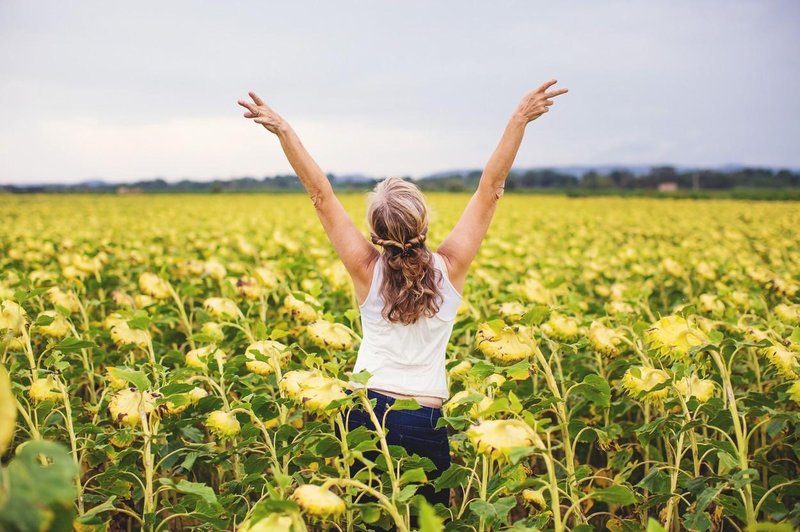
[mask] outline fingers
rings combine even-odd
[[[238,100],[238,104],[248,109],[250,112],[255,114],[255,106],[252,104],[243,100]]]
[[[552,91],[544,93],[545,98],[552,98],[568,92],[568,88],[562,88],[564,89],[559,89]]]
[[[557,79],[551,79],[540,86],[535,92],[543,92],[556,83],[557,83]]]
[[[553,105],[554,102],[553,101],[548,99],[549,100],[544,100],[543,103],[546,107],[547,106]]]
[[[264,103],[261,99],[261,98],[257,96],[254,92],[251,91],[247,94],[252,98],[256,105],[264,105]]]

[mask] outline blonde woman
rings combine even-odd
[[[437,467],[427,477],[434,479],[451,465],[447,428],[435,426],[442,415],[441,405],[449,396],[445,366],[447,345],[462,296],[468,269],[488,229],[507,176],[518,151],[527,124],[549,111],[554,97],[566,93],[567,89],[549,90],[557,81],[550,80],[524,96],[509,119],[501,139],[484,170],[477,189],[455,227],[434,252],[428,248],[428,210],[423,195],[414,184],[393,176],[380,182],[369,195],[367,219],[371,235],[369,240],[359,231],[335,195],[325,174],[311,157],[290,125],[251,91],[252,103],[244,100],[237,102],[248,110],[244,116],[277,135],[287,158],[309,194],[317,214],[337,253],[352,278],[361,313],[363,336],[353,371],[368,370],[371,376],[367,384],[368,397],[376,399],[376,415],[381,419],[386,408],[398,398],[414,398],[423,407],[416,410],[391,410],[386,418],[388,444],[402,445],[409,452],[429,457]],[[435,491],[431,483],[419,490],[432,504],[440,502],[449,507],[449,490]],[[349,419],[349,430],[368,423],[369,418],[359,409],[353,409]]]

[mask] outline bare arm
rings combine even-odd
[[[510,118],[499,143],[495,149],[482,174],[476,191],[471,198],[455,227],[438,248],[437,252],[444,257],[447,264],[448,275],[455,288],[462,292],[469,267],[477,252],[493,218],[497,203],[504,190],[505,181],[514,161],[523,138],[525,129],[528,123],[549,111],[549,106],[554,103],[551,98],[566,93],[568,89],[559,89],[548,92],[548,88],[555,84],[557,80],[550,80],[537,89],[526,94]]]
[[[292,167],[310,196],[320,220],[336,252],[353,279],[358,299],[365,300],[371,280],[369,265],[380,254],[357,228],[334,193],[333,189],[325,174],[307,151],[293,128],[251,91],[252,104],[241,99],[238,103],[249,110],[243,115],[262,125],[278,137],[284,152]]]

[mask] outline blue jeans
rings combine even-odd
[[[386,416],[385,424],[387,444],[403,446],[410,455],[416,454],[423,457],[428,457],[437,468],[426,473],[429,482],[419,487],[417,493],[424,496],[430,504],[442,503],[445,507],[449,507],[450,489],[446,488],[436,492],[432,481],[449,468],[451,461],[447,427],[434,428],[442,414],[442,409],[423,406],[416,410],[390,410]],[[350,431],[362,425],[374,431],[375,427],[362,405],[359,404],[350,411],[347,427]],[[377,400],[374,412],[380,423],[387,408],[395,402],[395,398],[373,390],[367,389],[367,398]],[[349,469],[352,477],[365,465],[357,459]],[[365,457],[374,461],[378,454],[377,450],[365,453]],[[416,516],[412,515],[412,528],[416,526]]]

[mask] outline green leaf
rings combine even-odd
[[[362,370],[361,372],[355,373],[350,376],[350,380],[359,384],[366,386],[367,382],[373,376],[370,372],[366,370]]]
[[[289,335],[289,332],[285,330],[281,329],[273,329],[268,338],[274,341],[277,341]]]
[[[549,315],[550,311],[549,307],[542,305],[536,305],[525,314],[522,318],[523,322],[528,325],[538,325],[545,321]]]
[[[609,407],[611,394],[608,382],[599,375],[595,374],[587,374],[581,383],[573,387],[573,393],[581,393],[586,399],[600,407],[605,408]]]
[[[392,410],[416,410],[422,407],[415,399],[396,399],[392,404],[390,408]]]
[[[666,532],[663,526],[661,526],[659,522],[653,518],[649,516],[648,520],[646,532]]]
[[[500,319],[494,319],[496,320],[491,320],[486,323],[494,332],[498,334],[502,331],[506,324],[505,324],[504,320]]]
[[[142,391],[149,390],[151,386],[148,378],[144,372],[124,367],[113,367],[108,370],[114,377],[122,379],[133,385]]]
[[[92,348],[97,345],[92,342],[73,337],[69,337],[64,339],[54,346],[54,349],[64,352],[72,352],[79,351],[82,349]]]
[[[504,521],[510,510],[516,506],[516,499],[513,495],[499,499],[493,503],[480,500],[474,500],[469,504],[469,508],[477,515],[482,518],[490,524],[496,523]]]
[[[9,488],[0,502],[0,530],[72,530],[72,521],[74,514],[73,502],[76,496],[74,478],[78,473],[78,469],[69,452],[62,444],[48,441],[29,441],[24,447],[20,448],[5,470],[0,470],[0,478],[3,478],[4,489]],[[39,456],[46,456],[47,464],[43,466]]]
[[[436,513],[433,507],[427,501],[424,497],[420,497],[418,502],[419,514],[419,520],[420,532],[441,532],[444,530],[443,521]]]
[[[217,504],[217,500],[216,495],[213,489],[205,484],[192,482],[183,479],[174,487],[180,492],[186,494],[194,495],[199,497],[209,504]]]
[[[415,468],[404,471],[399,480],[401,486],[410,483],[423,483],[427,482],[427,476],[422,468]]]
[[[596,490],[591,493],[590,497],[601,502],[624,505],[628,505],[636,503],[637,499],[633,491],[628,487],[621,485],[614,485],[607,488]]]

